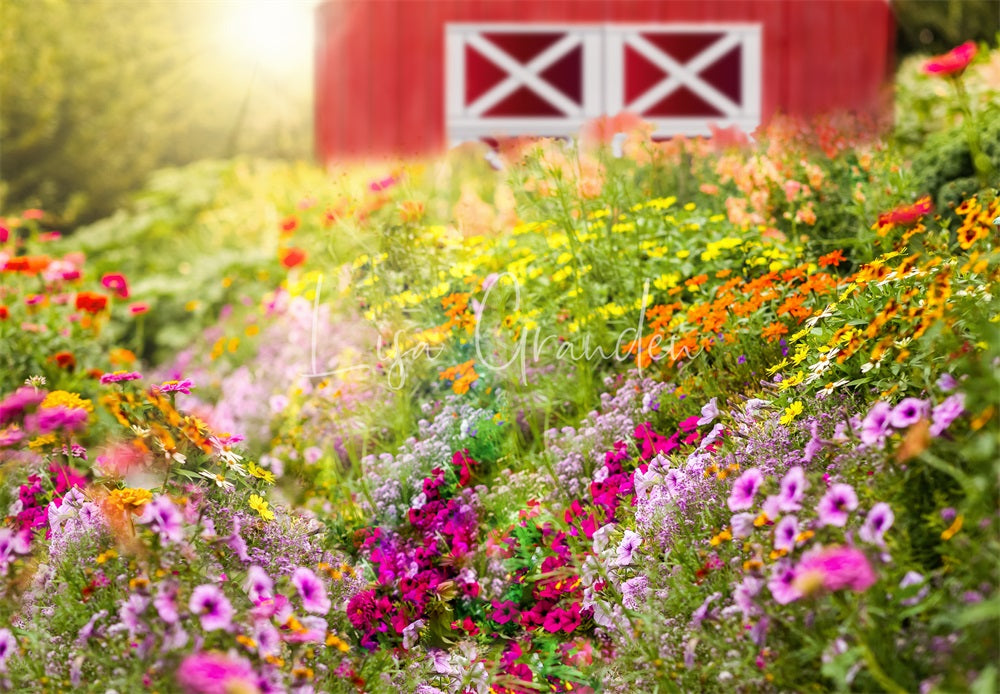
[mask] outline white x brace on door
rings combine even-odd
[[[637,24],[547,25],[509,24],[447,24],[446,29],[446,116],[449,141],[458,142],[492,136],[568,136],[578,133],[584,122],[602,115],[630,111],[655,125],[654,137],[710,135],[709,124],[751,131],[760,124],[761,80],[761,26],[749,24]]]

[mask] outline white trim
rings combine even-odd
[[[709,123],[721,128],[735,126],[748,133],[760,124],[762,87],[762,25],[749,23],[605,24],[445,23],[445,106],[447,138],[452,143],[495,135],[506,136],[529,135],[565,137],[576,135],[586,122],[603,114],[613,115],[626,110],[641,114],[683,85],[726,115],[718,117],[676,118],[645,117],[655,126],[655,137],[710,135]],[[628,45],[665,72],[668,76],[628,104],[624,103],[624,48]],[[484,37],[483,33],[561,33],[566,35],[524,65]],[[465,102],[465,52],[468,45],[509,75],[470,105]],[[563,116],[519,118],[481,116],[523,85],[562,112]],[[659,33],[720,33],[724,35],[682,65],[640,35]],[[576,103],[540,77],[540,73],[577,47],[582,51],[581,103]],[[738,45],[741,52],[741,96],[739,104],[700,77],[700,73]]]

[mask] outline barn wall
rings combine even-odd
[[[750,22],[763,24],[763,85],[762,112],[765,120],[776,112],[810,115],[833,109],[873,110],[880,104],[881,88],[891,68],[892,16],[886,0],[550,0],[535,2],[488,0],[328,0],[317,8],[316,99],[316,145],[320,160],[388,155],[410,155],[437,151],[444,147],[444,25],[448,22],[530,21],[543,22]]]

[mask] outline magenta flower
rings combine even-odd
[[[162,621],[167,624],[176,624],[179,620],[178,606],[177,604],[178,584],[174,581],[164,581],[159,587],[153,602],[159,616]]]
[[[129,289],[125,276],[115,273],[113,274],[105,274],[102,278],[102,285],[116,293],[121,299],[127,299],[129,295]]]
[[[204,584],[194,588],[189,603],[189,609],[194,613],[200,616],[201,626],[206,631],[212,631],[220,629],[229,630],[234,610],[222,591],[217,586],[210,584]]]
[[[116,371],[112,373],[108,373],[101,376],[100,383],[104,385],[141,379],[143,377],[137,372]]]
[[[45,407],[25,417],[25,429],[40,435],[45,435],[59,430],[70,431],[79,430],[86,427],[88,416],[87,411],[83,409],[58,406],[56,407]]]
[[[237,659],[218,653],[201,653],[188,656],[181,663],[175,676],[186,694],[229,694],[236,691],[257,691],[257,679],[251,665],[242,659]]]
[[[331,604],[327,596],[324,584],[311,570],[305,567],[299,567],[293,572],[291,580],[302,599],[304,609],[308,612],[324,615],[329,611]]]
[[[502,625],[518,618],[520,613],[515,602],[511,601],[497,601],[492,601],[493,608],[492,619],[495,622]]]
[[[798,534],[798,524],[797,519],[793,516],[784,516],[775,527],[774,532],[774,549],[779,551],[783,550],[791,552],[795,546],[796,538]]]
[[[833,591],[848,589],[858,592],[863,592],[873,585],[877,579],[864,552],[852,547],[829,547],[803,558],[796,569],[798,575],[795,581],[799,586],[813,589],[817,584],[826,590]]]
[[[252,565],[248,570],[247,576],[244,587],[251,601],[255,603],[265,600],[273,598],[273,582],[264,569],[256,565]]]
[[[167,495],[159,495],[147,504],[138,520],[139,523],[149,525],[151,530],[158,534],[163,544],[178,543],[183,540],[183,516]]]
[[[13,422],[23,414],[25,410],[41,403],[47,395],[46,391],[41,390],[37,390],[31,387],[21,387],[16,391],[0,401],[0,424],[5,424]]]
[[[17,650],[17,641],[9,629],[4,628],[0,630],[0,672],[7,672],[7,661]]]
[[[774,565],[771,576],[768,582],[768,587],[775,601],[779,604],[784,605],[802,598],[802,593],[795,585],[797,574],[795,568],[786,560],[782,560]]]
[[[891,411],[889,418],[889,423],[894,427],[898,429],[904,429],[914,424],[927,415],[929,407],[926,401],[911,397],[903,400]]]
[[[167,393],[178,392],[186,395],[190,394],[191,389],[195,387],[191,380],[186,379],[182,380],[173,380],[167,381],[159,385],[153,386],[154,390],[161,393]]]
[[[862,422],[861,427],[860,440],[865,444],[871,446],[880,444],[889,431],[889,420],[892,409],[890,405],[883,401],[878,401],[872,407]]]
[[[844,527],[849,516],[849,512],[855,510],[858,504],[857,495],[851,486],[843,483],[833,484],[820,501],[817,508],[820,524],[840,527]]]
[[[957,393],[950,396],[933,408],[932,415],[932,422],[929,431],[932,436],[938,436],[942,433],[959,417],[964,413],[964,393]]]
[[[728,500],[728,506],[731,511],[737,511],[749,509],[753,504],[753,500],[756,494],[763,482],[763,477],[760,471],[755,468],[744,471],[741,476],[735,482]]]
[[[805,491],[809,485],[802,466],[795,466],[790,468],[781,481],[778,504],[779,509],[784,512],[798,511],[801,507],[801,500]]]
[[[892,525],[894,521],[894,515],[890,506],[887,503],[881,502],[874,505],[868,514],[863,525],[859,531],[859,537],[864,541],[880,547],[884,547],[883,535]]]

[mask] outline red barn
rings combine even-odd
[[[498,135],[571,135],[591,118],[628,111],[656,124],[658,136],[709,134],[709,124],[751,130],[777,112],[805,116],[831,110],[876,111],[881,101],[881,89],[891,67],[893,23],[888,0],[327,0],[317,7],[316,96],[316,144],[321,161],[384,155],[403,156],[432,153],[457,142]]]

